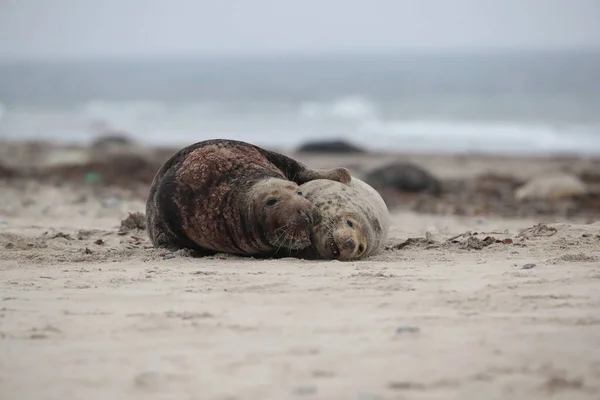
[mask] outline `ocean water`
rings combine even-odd
[[[263,145],[291,148],[307,140],[318,138],[345,138],[365,147],[377,150],[514,153],[561,153],[600,154],[600,52],[532,52],[492,54],[419,54],[352,56],[317,56],[139,59],[119,60],[115,59],[0,62],[0,139],[38,139],[68,142],[88,142],[105,129],[124,131],[142,143],[182,145],[209,138],[222,137],[244,140]]]

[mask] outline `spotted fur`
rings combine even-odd
[[[383,248],[389,229],[389,213],[385,202],[376,190],[356,177],[352,177],[351,185],[345,185],[329,180],[314,180],[301,185],[304,196],[316,206],[316,216],[311,236],[311,246],[295,252],[289,252],[292,256],[311,259],[338,259],[342,261],[360,260],[379,253]]]

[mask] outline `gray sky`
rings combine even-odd
[[[435,49],[502,47],[517,48],[545,48],[600,47],[600,0],[0,0],[0,56],[75,56],[251,53],[353,51],[360,50],[383,51],[408,48]]]

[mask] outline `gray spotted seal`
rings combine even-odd
[[[306,198],[314,204],[316,208],[314,224],[311,234],[311,245],[298,251],[288,252],[289,255],[309,259],[337,259],[341,261],[360,260],[377,254],[382,250],[389,231],[389,212],[385,202],[376,190],[358,178],[352,177],[350,184],[346,185],[330,180],[314,180],[304,183],[300,187]]]
[[[350,173],[344,168],[325,170],[314,170],[284,155],[245,142],[221,139],[214,139],[195,143],[180,150],[168,159],[157,172],[150,187],[146,208],[148,234],[154,246],[172,250],[189,249],[201,256],[220,252],[240,255],[269,256],[282,249],[298,250],[310,245],[310,228],[313,221],[314,205],[302,195],[299,185],[315,179],[334,180],[342,185],[350,183]]]

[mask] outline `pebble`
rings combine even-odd
[[[118,199],[114,197],[111,197],[103,200],[102,201],[102,205],[107,208],[113,208],[119,205],[119,201]]]
[[[164,260],[166,260],[175,258],[177,257],[173,254],[168,254],[164,256],[163,259]]]
[[[401,326],[396,329],[396,333],[398,334],[407,333],[416,333],[420,332],[420,328],[416,326]]]
[[[524,265],[523,265],[521,269],[531,269],[535,267],[537,265],[533,263],[529,263]]]
[[[296,395],[301,396],[305,396],[312,395],[317,393],[317,387],[313,385],[307,384],[305,385],[300,385],[294,388],[293,393]]]

